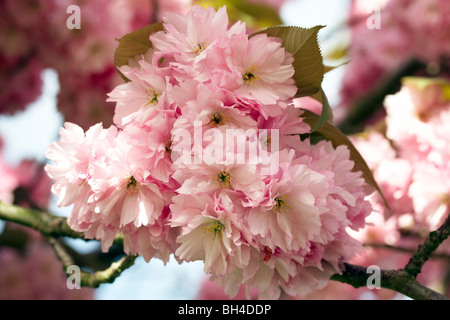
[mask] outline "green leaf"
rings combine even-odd
[[[313,128],[312,127],[312,131],[316,131],[322,127],[326,122],[334,120],[333,119],[333,114],[327,98],[323,89],[321,87],[320,92],[321,92],[322,108],[321,114],[317,122]]]
[[[118,40],[119,44],[115,52],[114,58],[114,62],[117,67],[123,66],[128,64],[129,59],[133,59],[136,55],[140,55],[146,53],[152,46],[149,38],[150,34],[163,30],[163,26],[162,23],[158,23],[149,25],[127,34]]]
[[[298,89],[296,97],[311,96],[320,91],[324,73],[324,69],[323,60],[318,42],[318,32],[324,26],[317,26],[310,29],[298,27],[280,26],[278,27],[270,27],[254,34],[252,36],[257,34],[266,33],[268,36],[281,38],[283,47],[294,56],[294,61],[293,65],[295,70],[294,79]]]
[[[325,122],[334,120],[333,119],[333,113],[326,96],[324,91],[321,87],[318,92],[311,96],[314,99],[322,103],[322,109],[320,117],[315,125],[312,129],[312,133],[322,126]]]
[[[256,3],[252,3],[248,1],[236,0],[227,0],[232,5],[237,9],[247,15],[255,19],[259,25],[278,25],[283,23],[277,11],[267,6],[260,4]]]
[[[212,7],[216,10],[221,7],[226,6],[230,21],[242,21],[246,23],[248,27],[259,27],[259,28],[276,25],[279,25],[283,23],[277,10],[265,5],[259,3],[255,3],[248,0],[197,0],[196,3],[206,8]]]
[[[353,160],[355,164],[352,171],[362,171],[362,177],[365,179],[366,183],[373,187],[378,191],[387,207],[389,206],[383,194],[374,177],[372,172],[364,159],[347,136],[343,133],[336,127],[328,122],[323,124],[316,130],[313,132],[319,133],[332,143],[336,149],[339,145],[346,145],[350,151],[350,158]],[[308,110],[304,110],[304,112],[301,116],[308,125],[312,128],[316,127],[319,122],[320,118],[318,115]]]

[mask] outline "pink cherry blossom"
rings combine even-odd
[[[205,264],[204,268],[205,272],[220,275],[225,275],[228,271],[228,264],[235,266],[243,266],[247,264],[250,257],[250,248],[248,244],[249,238],[249,234],[244,225],[239,218],[239,205],[229,194],[222,192],[221,194],[212,196],[206,195],[195,197],[179,195],[173,198],[174,203],[170,206],[173,214],[172,218],[171,225],[175,227],[181,227],[181,232],[177,240],[180,245],[175,253],[179,258],[187,261],[200,260],[204,260]]]
[[[142,60],[140,69],[130,69],[127,65],[120,69],[123,74],[132,81],[118,86],[110,93],[108,101],[112,101],[117,102],[115,110],[114,122],[119,126],[123,126],[130,123],[135,122],[142,124],[150,120],[156,116],[161,112],[170,111],[171,107],[170,95],[171,85],[166,77],[158,74],[158,70],[150,64]]]
[[[165,57],[169,56],[174,60],[171,64],[171,66],[182,71],[193,77],[204,77],[205,69],[207,66],[201,63],[207,56],[210,48],[214,47],[216,41],[236,33],[241,33],[245,34],[245,25],[239,21],[233,26],[228,29],[228,16],[225,7],[221,7],[216,12],[211,6],[207,9],[194,4],[190,11],[185,15],[173,13],[168,13],[163,19],[164,27],[165,31],[156,33],[150,36],[150,40],[158,53],[157,58],[161,54]]]
[[[235,34],[223,40],[216,44],[214,56],[206,62],[210,65],[213,71],[212,78],[213,83],[219,87],[234,91],[238,98],[245,100],[256,101],[265,105],[275,105],[280,101],[294,97],[297,90],[293,78],[294,70],[292,65],[293,59],[292,55],[282,47],[280,41],[275,38],[271,38],[264,34],[255,35],[249,39],[247,35],[243,34]],[[226,57],[218,61],[216,57],[222,55]]]
[[[216,11],[195,6],[188,14],[168,14],[164,19],[164,30],[149,36],[154,48],[144,55],[130,60],[130,64],[119,69],[129,82],[117,86],[109,95],[109,101],[115,102],[114,126],[106,129],[99,123],[86,131],[68,122],[61,131],[61,140],[49,146],[47,157],[55,163],[47,165],[47,172],[56,181],[52,190],[59,198],[58,205],[75,205],[67,221],[75,231],[83,232],[86,238],[102,240],[102,250],[107,251],[117,235],[123,234],[125,253],[142,255],[146,261],[156,257],[166,262],[172,253],[178,261],[204,261],[204,270],[233,297],[244,284],[247,293],[257,290],[260,298],[277,299],[284,292],[293,296],[305,294],[326,285],[331,275],[341,271],[342,264],[360,250],[360,243],[347,233],[347,227],[357,230],[363,227],[372,207],[364,197],[374,190],[368,188],[360,172],[354,172],[349,150],[344,146],[334,148],[329,141],[314,145],[299,136],[312,130],[302,117],[304,111],[296,107],[293,101],[296,90],[292,55],[283,48],[280,39],[261,34],[249,37],[242,21],[229,27],[225,7]]]

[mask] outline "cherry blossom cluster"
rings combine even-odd
[[[403,228],[409,228],[418,231],[422,228],[431,231],[440,227],[447,216],[450,204],[449,165],[449,130],[447,125],[450,114],[450,105],[448,94],[449,83],[444,80],[438,80],[418,78],[406,78],[401,90],[397,93],[386,98],[384,104],[386,111],[386,135],[374,131],[370,133],[367,138],[355,138],[355,143],[366,158],[371,159],[368,163],[390,204],[391,209],[386,215],[391,211],[403,216]]]
[[[153,47],[140,60],[118,68],[128,81],[117,86],[109,95],[108,100],[116,103],[113,127],[105,128],[100,122],[86,130],[68,121],[60,131],[61,140],[49,146],[47,157],[54,162],[46,167],[48,174],[56,181],[52,189],[58,197],[58,206],[74,205],[67,222],[73,229],[84,234],[86,238],[101,240],[103,251],[108,250],[117,235],[123,235],[125,253],[142,255],[146,261],[155,257],[167,262],[171,253],[180,261],[203,260],[205,272],[222,285],[230,296],[235,295],[243,283],[259,292],[259,298],[279,298],[281,290],[290,295],[305,294],[327,283],[331,275],[341,271],[343,262],[360,251],[360,243],[348,234],[347,228],[357,230],[363,227],[372,209],[366,198],[368,189],[361,173],[352,171],[354,165],[347,146],[334,147],[327,140],[312,145],[308,139],[301,140],[300,135],[309,133],[311,128],[302,119],[303,110],[294,107],[293,102],[297,89],[294,79],[293,56],[283,48],[281,39],[268,36],[264,33],[249,35],[245,24],[239,21],[230,26],[225,6],[217,10],[195,6],[186,14],[168,13],[163,19],[163,30],[149,35]]]
[[[381,199],[375,194],[369,197],[374,209],[369,219],[373,220],[373,225],[353,235],[364,243],[402,247],[415,249],[423,240],[423,236],[439,228],[448,216],[450,208],[450,174],[448,145],[450,145],[448,124],[450,111],[450,102],[448,96],[449,81],[441,79],[411,77],[403,79],[403,86],[399,92],[386,97],[384,105],[387,114],[385,119],[386,125],[384,132],[369,130],[364,134],[352,137],[354,143],[367,162],[386,198],[390,208],[386,207]],[[363,255],[351,262],[366,265],[375,264],[387,269],[396,269],[404,267],[411,255],[401,255],[398,251],[368,248]],[[444,282],[448,269],[444,260],[431,260],[420,275],[420,282],[432,286]],[[446,240],[438,249],[438,253],[448,254],[450,250],[450,241]],[[448,295],[450,289],[444,285],[435,289]]]
[[[450,24],[448,17],[450,13],[450,2],[443,0],[354,0],[350,12],[349,25],[351,33],[351,41],[349,53],[352,63],[348,65],[344,77],[341,91],[342,95],[342,109],[348,108],[351,103],[364,96],[370,89],[379,84],[389,75],[411,60],[417,60],[427,63],[439,64],[450,56],[450,47],[448,39],[448,31]]]
[[[115,69],[113,53],[117,45],[116,39],[129,32],[153,22],[159,18],[159,14],[169,11],[184,12],[188,10],[191,4],[191,0],[170,0],[158,1],[136,0],[100,0],[96,1],[66,0],[26,0],[22,1],[6,0],[0,3],[0,10],[3,16],[0,27],[3,31],[0,36],[0,83],[2,87],[0,94],[0,114],[11,114],[24,109],[27,105],[38,98],[42,90],[41,72],[47,68],[54,69],[58,74],[60,89],[58,97],[58,109],[68,121],[76,122],[85,129],[100,121],[110,124],[115,105],[106,101],[106,94],[122,81]],[[79,6],[79,28],[71,29],[67,28],[67,20],[71,18],[71,13],[66,10],[72,5]]]

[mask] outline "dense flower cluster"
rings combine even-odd
[[[354,0],[352,6],[349,22],[352,37],[349,52],[352,63],[347,66],[341,90],[342,96],[342,108],[346,108],[353,102],[360,98],[371,89],[381,83],[384,79],[403,65],[414,59],[429,63],[439,64],[443,59],[447,59],[450,54],[449,35],[450,21],[448,17],[450,13],[450,2],[443,0]]]
[[[106,102],[106,94],[122,80],[115,70],[113,53],[117,45],[116,39],[124,34],[153,22],[159,15],[168,11],[179,12],[186,12],[191,4],[191,0],[170,0],[158,1],[136,0],[100,0],[96,1],[66,0],[26,0],[22,1],[6,0],[0,2],[0,8],[3,18],[0,24],[2,31],[0,38],[0,81],[2,88],[0,95],[0,114],[12,114],[25,108],[27,104],[36,100],[41,93],[42,84],[41,73],[45,68],[52,68],[58,73],[60,88],[58,99],[58,109],[68,121],[76,122],[85,129],[100,121],[110,124],[114,109],[114,104]],[[78,27],[73,29],[67,28],[67,23],[76,19],[75,12],[69,10],[73,6],[79,6]]]
[[[362,138],[354,138],[355,143],[366,158],[374,160],[369,164],[391,207],[386,213],[388,217],[391,211],[403,216],[403,228],[408,228],[417,232],[424,228],[428,231],[437,229],[447,217],[450,205],[449,164],[449,136],[448,121],[450,114],[450,105],[447,93],[449,85],[447,81],[418,78],[409,78],[404,80],[404,85],[399,93],[387,97],[385,101],[387,131],[385,136],[377,132],[371,132],[366,139]]]
[[[349,150],[344,146],[335,148],[327,140],[311,146],[309,139],[301,140],[298,135],[311,131],[301,116],[304,112],[292,103],[297,90],[294,80],[293,56],[282,47],[280,39],[261,34],[249,36],[245,24],[239,21],[230,26],[225,7],[216,11],[195,6],[186,15],[171,13],[163,18],[164,30],[149,35],[153,47],[137,65],[120,67],[120,71],[129,81],[116,87],[109,95],[109,100],[116,103],[114,126],[105,129],[100,122],[86,131],[72,123],[66,123],[60,132],[61,140],[49,146],[47,157],[54,162],[45,168],[54,180],[53,191],[59,198],[59,206],[74,205],[68,220],[69,225],[89,238],[101,239],[103,250],[108,250],[115,236],[123,233],[125,253],[142,255],[147,262],[155,256],[167,262],[171,253],[180,261],[204,260],[204,271],[222,284],[229,295],[234,296],[242,285],[259,290],[259,298],[279,298],[281,290],[291,295],[304,294],[327,283],[330,276],[340,271],[343,263],[359,251],[360,243],[348,235],[346,228],[357,230],[364,226],[366,217],[371,211],[371,204],[365,200],[367,186],[360,172],[354,172]]]
[[[440,227],[448,215],[450,207],[450,187],[448,182],[450,178],[448,145],[450,144],[448,129],[448,120],[450,109],[448,94],[449,82],[441,79],[405,78],[402,88],[399,92],[386,98],[384,104],[386,112],[386,130],[382,133],[372,129],[361,135],[352,137],[353,142],[367,161],[391,208],[384,207],[381,199],[375,195],[369,198],[375,211],[371,216],[374,226],[368,227],[354,235],[364,243],[411,248],[416,248],[423,240],[423,236]],[[364,255],[351,262],[366,265],[375,264],[387,269],[397,269],[405,266],[410,256],[401,255],[398,251],[369,248]],[[445,294],[449,294],[448,288],[443,285],[448,268],[443,260],[431,260],[425,267],[419,278],[421,282]],[[438,252],[448,254],[450,250],[450,243],[448,239],[439,247]]]

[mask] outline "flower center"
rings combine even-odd
[[[145,91],[147,95],[146,97],[147,103],[143,106],[148,106],[150,104],[156,104],[158,103],[158,99],[159,95],[155,90],[151,89],[148,89]]]
[[[134,195],[137,191],[140,185],[140,183],[136,180],[134,176],[133,175],[126,179],[126,187],[130,195]]]
[[[223,171],[218,174],[216,179],[221,185],[225,187],[229,187],[231,178],[231,175],[227,172]]]
[[[199,54],[205,49],[206,45],[203,43],[199,43],[193,47],[192,51],[197,55]]]
[[[215,112],[215,113],[211,115],[209,123],[214,125],[217,126],[223,125],[224,119],[224,114],[220,112]]]
[[[225,228],[224,224],[222,223],[218,220],[213,220],[213,221],[209,223],[207,227],[202,228],[204,234],[205,233],[207,235],[211,233],[212,235],[213,233],[213,240],[215,240],[217,236],[221,239],[223,238],[222,232]]]
[[[166,142],[165,147],[165,151],[170,154],[171,154],[172,150],[173,141],[172,140],[168,140],[170,141]]]
[[[430,116],[428,112],[424,110],[422,110],[417,112],[417,118],[422,122],[427,122],[429,120]]]
[[[251,67],[246,70],[242,77],[243,81],[247,84],[253,84],[257,81],[261,79],[260,78],[255,72],[259,67],[252,65]]]
[[[287,201],[287,198],[284,196],[278,196],[274,198],[275,205],[271,209],[278,213],[279,213],[284,209],[289,208]]]
[[[442,204],[446,205],[450,205],[450,194],[446,193],[441,193],[443,194],[438,195],[438,199],[440,200]]]

